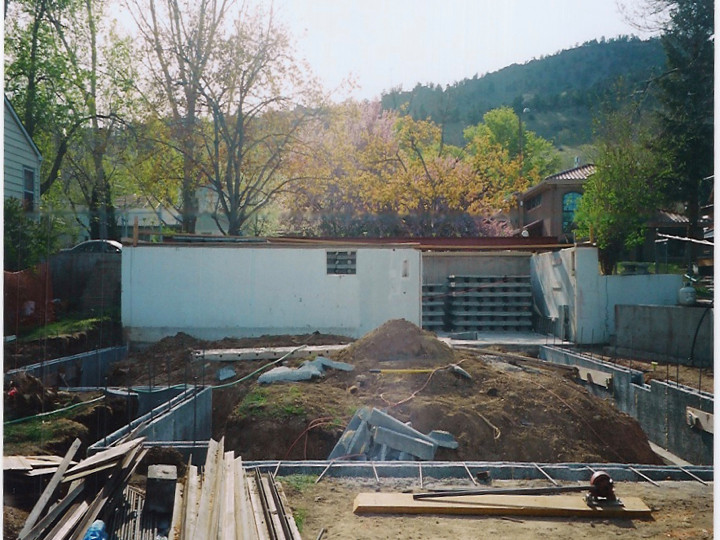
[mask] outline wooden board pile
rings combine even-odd
[[[42,474],[53,474],[29,515],[18,537],[21,540],[33,540],[39,538],[52,538],[58,540],[69,538],[81,538],[92,522],[99,518],[105,517],[117,504],[130,477],[147,452],[142,447],[143,438],[131,440],[105,450],[75,464],[72,460],[80,445],[80,440],[76,439],[64,457],[59,462],[53,457],[46,461],[54,461],[52,466],[38,468],[43,470]],[[6,471],[18,473],[17,464],[24,465],[23,460],[15,456],[3,458],[5,470],[6,464],[11,467]],[[24,475],[29,471],[20,469]],[[36,470],[34,465],[30,471]]]
[[[271,538],[284,539],[301,539],[300,535],[283,494],[269,474],[263,476],[256,470],[246,475],[241,457],[235,457],[232,451],[224,452],[224,438],[218,442],[210,439],[205,466],[200,475],[196,466],[189,465],[184,482],[178,482],[175,495],[175,502],[169,540],[188,540],[200,538],[211,540],[231,540],[235,539],[250,540]]]

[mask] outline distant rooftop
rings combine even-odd
[[[583,181],[596,172],[596,166],[593,164],[586,164],[551,175],[545,178],[543,182],[553,183],[561,181]]]

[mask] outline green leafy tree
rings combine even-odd
[[[658,208],[661,201],[661,187],[662,165],[651,146],[650,130],[622,111],[616,111],[608,115],[603,122],[603,131],[597,144],[598,154],[596,161],[597,172],[588,179],[584,187],[584,192],[575,216],[578,237],[588,237],[598,247],[601,269],[605,275],[614,273],[620,254],[625,250],[641,244],[644,240],[645,224]]]
[[[557,171],[560,162],[559,155],[550,142],[523,127],[517,114],[510,107],[502,107],[488,112],[483,116],[483,122],[466,129],[464,133],[468,143],[467,148],[487,202],[498,209],[507,209],[513,200],[512,193],[521,192],[540,181],[546,176]]]
[[[18,271],[35,266],[46,258],[57,249],[62,224],[43,214],[39,220],[31,219],[18,199],[9,198],[4,201],[4,270],[9,271]]]
[[[667,56],[667,74],[660,79],[660,100],[662,108],[659,114],[662,131],[658,148],[671,159],[671,170],[665,191],[670,199],[685,202],[690,223],[690,237],[701,238],[702,232],[699,226],[700,206],[706,201],[712,186],[711,178],[714,165],[714,17],[714,2],[710,0],[654,0],[655,5],[669,11],[669,17],[665,25],[662,43]],[[694,259],[694,248],[690,254]]]

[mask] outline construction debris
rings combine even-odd
[[[142,437],[99,453],[69,468],[72,458],[81,444],[77,439],[58,466],[40,498],[35,505],[18,537],[21,540],[33,540],[39,538],[53,538],[59,540],[82,537],[99,517],[107,517],[117,506],[126,483],[146,453],[142,448]]]
[[[310,380],[316,378],[324,377],[324,373],[326,369],[335,369],[343,371],[353,371],[355,367],[351,364],[333,361],[319,355],[315,360],[309,361],[304,361],[299,368],[290,368],[283,366],[279,366],[270,370],[263,374],[258,378],[258,382],[262,384],[268,384],[276,382],[293,382]]]
[[[362,407],[355,414],[328,458],[332,460],[349,457],[374,461],[409,460],[432,460],[438,447],[456,449],[459,445],[450,432],[436,430],[426,435],[406,424],[375,408]]]
[[[224,438],[218,442],[210,440],[204,469],[201,475],[195,466],[189,466],[185,481],[176,491],[172,521],[168,537],[170,540],[213,539],[258,538],[297,539],[301,538],[284,496],[271,475],[261,475],[257,470],[246,476],[241,457],[235,458],[233,451],[224,452]]]

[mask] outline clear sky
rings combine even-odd
[[[589,40],[634,34],[646,38],[624,18],[614,0],[275,0],[276,13],[295,39],[298,56],[305,58],[328,91],[338,87],[344,79],[352,78],[357,86],[349,95],[360,100],[378,98],[382,91],[400,85],[408,91],[418,82],[446,85],[462,79],[495,71],[514,63],[521,63],[573,47]],[[628,0],[623,0],[623,4],[633,4]]]

